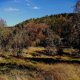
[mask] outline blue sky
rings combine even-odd
[[[73,9],[75,4],[77,0],[0,0],[0,18],[1,18],[5,20],[6,20],[6,21],[9,26],[14,25],[27,19],[40,17],[43,16],[53,14],[65,13],[69,13],[73,12]]]

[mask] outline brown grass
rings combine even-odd
[[[4,56],[6,57],[0,57],[0,76],[0,80],[80,80],[80,64],[78,63],[73,63],[75,64],[69,63],[52,63],[48,64],[41,62],[36,61],[38,62],[36,62],[32,60],[24,59],[23,58],[25,57],[21,58],[17,58],[12,56],[8,57]],[[24,51],[29,54],[35,53],[35,51],[40,51],[44,50],[43,46],[41,49],[41,47],[37,48],[38,47],[33,48],[35,47],[31,47],[26,50],[28,51],[24,50]],[[80,59],[73,59],[69,57],[63,57],[62,55],[61,59],[66,60],[75,60],[80,61]],[[56,58],[59,56],[54,56],[56,57],[52,57],[52,58]],[[4,64],[3,67],[1,64]]]
[[[67,63],[62,63],[48,64],[36,62],[34,62],[36,63],[32,62],[33,63],[35,64],[31,67],[35,66],[36,68],[36,70],[32,69],[29,70],[28,68],[24,68],[24,66],[21,70],[20,68],[18,69],[19,68],[10,69],[10,70],[7,74],[6,71],[4,73],[0,73],[0,80],[80,80],[80,64],[75,64],[77,63],[73,64]],[[28,65],[26,64],[25,64],[26,66]],[[29,61],[28,64],[29,65]],[[31,61],[30,63],[31,65]]]

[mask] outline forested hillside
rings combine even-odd
[[[73,29],[74,24],[73,22],[73,18],[75,14],[71,13],[72,14],[67,14],[67,13],[65,14],[60,14],[47,16],[40,18],[27,20],[12,27],[7,27],[1,26],[0,29],[1,30],[0,35],[1,36],[0,43],[0,47],[3,49],[12,49],[21,48],[19,49],[25,48],[31,46],[40,46],[44,47],[51,46],[49,47],[58,46],[56,47],[60,46],[69,47],[79,48],[78,39],[77,41],[78,36],[77,38],[78,33],[74,27]],[[76,37],[73,41],[72,37]],[[71,35],[73,34],[74,31],[75,33],[75,35]]]
[[[55,45],[58,46],[60,45],[65,46],[71,47],[72,46],[76,48],[80,47],[79,46],[78,42],[77,41],[78,36],[77,36],[78,34],[75,28],[72,28],[75,26],[74,23],[73,19],[75,15],[74,13],[69,14],[65,13],[66,14],[60,14],[47,16],[40,18],[27,20],[21,23],[16,25],[15,27],[16,27],[15,31],[16,33],[16,29],[21,32],[22,32],[23,29],[26,30],[28,35],[27,34],[27,39],[28,37],[29,41],[32,41],[32,44],[34,40],[34,45],[32,46],[46,46],[50,44],[51,43],[52,45],[51,46]],[[72,38],[76,37],[75,38],[75,39]],[[72,34],[74,33],[75,35]],[[27,29],[24,29],[25,28]],[[33,38],[35,39],[32,39]]]

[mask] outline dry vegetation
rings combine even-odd
[[[28,62],[30,65],[26,65],[26,67],[22,66],[23,67],[20,66],[19,68],[19,65],[13,65],[11,68],[11,65],[7,65],[2,67],[0,67],[0,80],[80,80],[80,64],[75,64],[77,63],[73,64],[64,63],[48,64],[42,63],[32,62],[32,64],[35,64],[33,66]]]
[[[64,62],[66,63],[62,62],[59,62],[55,60],[53,60],[59,56],[56,56],[52,58],[53,62],[47,63],[47,60],[46,62],[44,61],[33,60],[35,59],[32,60],[32,57],[31,59],[27,58],[29,59],[23,57],[21,58],[22,57],[17,58],[19,57],[9,56],[10,55],[6,56],[5,55],[1,57],[0,58],[0,80],[80,80],[80,66],[79,62],[77,63],[74,62],[74,63],[69,62],[71,63]],[[67,57],[62,56],[61,59],[68,61],[77,60],[75,61],[80,61],[80,59],[68,57],[66,56]],[[30,50],[29,52],[31,55],[31,51],[30,53],[31,49],[34,53],[36,51],[36,47],[33,48],[33,47],[27,49]],[[41,51],[45,49],[43,48],[38,48],[37,51]]]
[[[57,56],[59,55],[53,56],[47,56],[43,54],[43,55],[37,52],[41,52],[41,53],[47,49],[43,47],[28,47],[27,49],[23,49],[22,54],[21,56],[14,56],[12,53],[6,52],[5,53],[0,55],[0,80],[80,80],[80,63],[79,65],[80,58],[74,58],[67,56]],[[74,51],[76,50],[68,49],[67,48],[63,50],[66,52],[68,51],[68,53],[72,51]],[[56,48],[51,49],[53,48],[49,49],[55,51],[56,51]],[[65,62],[60,62],[57,60],[61,60],[66,62],[64,63]],[[33,57],[33,54],[37,56],[35,57]],[[48,60],[51,60],[51,62],[49,61],[48,63]],[[74,61],[78,61],[78,63],[77,63]],[[47,62],[45,59],[47,59],[48,58]],[[74,63],[71,63],[72,62],[70,61],[74,62]],[[33,59],[35,58],[36,60]],[[51,59],[52,57],[52,61]],[[71,62],[69,63],[67,62]],[[36,55],[37,54],[39,55]],[[40,59],[37,59],[38,58]],[[40,60],[42,61],[39,61]]]
[[[28,47],[28,49],[23,49],[22,52],[22,56],[27,57],[34,57],[31,55],[36,54],[34,55],[38,54],[36,52],[45,50],[45,48],[43,47]]]
[[[23,22],[14,26],[15,27],[5,27],[6,25],[4,20],[0,20],[0,80],[80,80],[80,41],[80,10],[76,12],[78,13],[77,14],[75,13],[69,14],[65,14],[53,15],[35,19],[31,19]],[[77,11],[80,6],[80,0],[76,5],[76,9]],[[71,48],[72,47],[74,48]]]

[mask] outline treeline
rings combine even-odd
[[[75,23],[74,17],[76,13],[70,13],[72,14],[63,13],[65,14],[61,14],[46,16],[41,18],[33,19],[28,20],[21,23],[15,26],[16,27],[25,26],[29,27],[26,25],[30,23],[33,24],[34,27],[34,24],[45,24],[49,26],[49,29],[59,37],[58,39],[59,42],[56,41],[58,40],[54,41],[57,43],[55,44],[59,43],[60,45],[64,46],[71,47],[71,46],[75,48],[78,48],[79,46],[78,41],[79,43],[78,39],[79,40],[78,36],[79,37],[78,33],[79,34],[76,29],[76,26],[74,29]]]
[[[54,47],[70,47],[79,48],[79,38],[78,38],[79,36],[77,30],[76,32],[76,27],[72,27],[74,26],[73,19],[73,18],[75,14],[71,13],[72,14],[63,14],[53,15],[42,17],[43,18],[32,19],[25,21],[12,27],[6,27],[1,25],[0,28],[0,50],[16,50],[26,48],[30,46],[36,46],[49,47],[47,46]],[[74,36],[73,34],[74,32]]]

